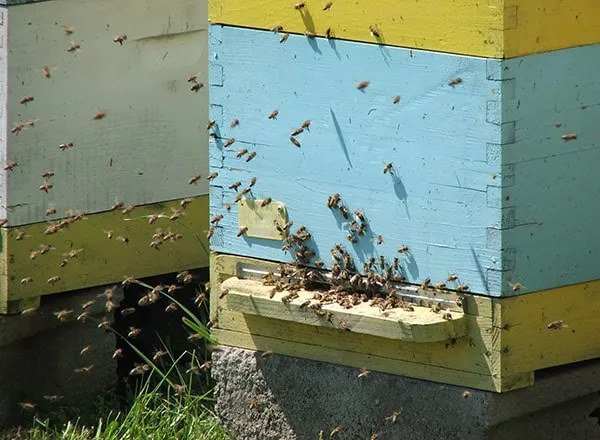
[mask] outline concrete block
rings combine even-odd
[[[216,380],[217,415],[238,440],[291,440],[318,439],[322,430],[323,438],[329,438],[336,425],[344,428],[333,437],[339,439],[367,439],[378,433],[378,439],[431,440],[459,439],[464,440],[547,439],[600,439],[600,426],[589,415],[600,403],[600,365],[591,363],[542,375],[533,387],[503,394],[487,392],[379,373],[374,373],[359,379],[357,369],[287,356],[275,355],[263,358],[261,353],[232,347],[221,347],[213,353],[213,376]],[[398,414],[396,422],[391,419],[396,410]]]

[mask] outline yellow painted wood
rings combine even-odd
[[[330,312],[329,317],[319,316],[309,306],[320,302],[313,299],[314,293],[301,290],[297,292],[298,297],[286,303],[281,300],[286,293],[277,293],[270,298],[272,287],[264,286],[262,282],[251,280],[242,280],[236,277],[232,277],[222,283],[220,291],[228,296],[228,309],[246,314],[252,314],[267,318],[275,319],[322,327],[337,328],[357,334],[365,334],[415,343],[444,342],[463,337],[467,334],[467,321],[463,313],[451,312],[451,320],[443,318],[444,313],[433,313],[430,308],[416,307],[411,311],[396,309],[383,312],[377,307],[370,306],[369,303],[361,303],[348,310],[337,303],[320,306],[324,313]]]
[[[292,6],[298,2],[287,0],[264,0],[257,2],[242,0],[209,0],[209,19],[215,23],[265,29],[269,29],[278,24],[283,26],[286,32],[303,33],[308,30],[323,37],[329,27],[336,38],[462,54],[498,58],[506,58],[581,45],[600,42],[600,10],[596,0],[533,0],[525,2],[514,0],[491,0],[479,2],[471,0],[458,0],[450,2],[431,0],[412,1],[406,0],[375,0],[335,1],[329,10],[323,11],[324,0],[307,0],[305,8],[297,10]],[[381,38],[372,37],[369,29],[374,24],[377,28]]]
[[[287,222],[287,211],[286,207],[283,203],[275,201],[266,204],[266,206],[261,206],[268,201],[261,199],[244,198],[238,204],[238,228],[248,228],[244,235],[251,237],[273,240],[283,240],[283,235],[276,227],[274,221],[281,227]]]
[[[600,357],[600,280],[515,297],[502,300],[502,330],[502,374],[512,374],[524,371],[530,371]],[[567,326],[560,329],[548,329],[549,323],[563,320]]]
[[[228,330],[216,329],[213,332],[220,344],[261,351],[271,350],[278,354],[298,357],[348,366],[357,368],[357,377],[359,373],[358,369],[364,369],[405,376],[489,391],[508,391],[532,385],[532,374],[516,375],[504,387],[494,378],[488,375],[445,368],[388,358],[380,356],[346,350],[338,347],[332,348],[269,337]]]
[[[141,206],[124,215],[119,210],[90,215],[51,235],[44,234],[50,223],[39,223],[16,228],[2,229],[0,288],[0,313],[5,312],[7,302],[120,281],[127,276],[143,277],[208,266],[209,257],[206,233],[209,211],[208,196],[199,196],[188,205],[177,220],[168,220],[174,210],[181,209],[180,200]],[[158,250],[150,246],[152,236],[160,228],[164,233],[183,234],[183,239],[163,243]],[[31,252],[39,250],[42,245],[51,247],[48,252],[31,259]],[[163,214],[154,224],[149,224],[148,217],[155,214]],[[70,251],[83,249],[74,259],[67,256]],[[32,277],[34,281],[23,285],[21,279]],[[55,283],[49,285],[48,280],[57,276],[61,278]],[[119,237],[126,237],[129,241],[125,244]],[[108,231],[112,231],[112,239],[108,239]],[[60,267],[63,260],[67,261],[66,266]],[[23,239],[16,239],[23,234]]]

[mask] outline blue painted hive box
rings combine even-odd
[[[293,35],[283,43],[272,32],[215,25],[210,28],[210,153],[211,181],[210,192],[212,249],[217,252],[274,261],[292,261],[295,252],[272,232],[291,220],[290,233],[303,226],[312,234],[307,264],[332,268],[331,250],[339,242],[350,252],[359,268],[383,260],[409,283],[444,283],[446,287],[498,298],[600,279],[600,266],[596,263],[600,241],[596,226],[599,215],[600,182],[595,173],[600,160],[600,80],[597,74],[600,46],[594,45],[508,59],[492,59]],[[276,207],[282,222],[269,233],[263,225],[243,225],[248,205],[271,222]]]

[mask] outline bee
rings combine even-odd
[[[4,170],[9,171],[16,167],[19,164],[15,161],[10,161],[4,166]]]
[[[230,124],[231,128],[233,128],[239,125],[239,119],[233,119]]]
[[[290,137],[290,141],[297,147],[301,147],[301,145],[299,141],[294,137],[292,137],[294,136]]]
[[[24,285],[26,285],[33,282],[33,278],[31,277],[26,277],[22,279],[21,279],[20,283]]]
[[[191,177],[188,182],[189,184],[193,184],[197,182],[201,177],[200,175],[195,175]]]
[[[26,237],[26,235],[24,231],[18,231],[18,232],[15,238],[17,241],[21,241],[22,239]]]
[[[192,73],[194,74],[189,75],[187,79],[187,82],[196,82],[198,75],[196,73]]]
[[[329,196],[328,201],[328,207],[330,208],[334,208],[338,207],[338,205],[341,199],[340,200],[340,195],[339,193],[335,193],[335,194]]]
[[[11,129],[11,133],[18,135],[18,133],[26,126],[22,123],[18,123]]]
[[[289,37],[289,33],[284,33],[280,38],[279,42],[281,43],[285,42],[288,38]]]
[[[56,402],[61,400],[65,397],[61,395],[45,395],[44,394],[43,399],[49,402]]]
[[[219,221],[223,219],[223,215],[220,214],[215,216],[210,220],[211,224],[217,224]]]
[[[239,190],[237,189],[243,184],[239,181],[237,181],[229,186],[229,189],[234,189],[235,191]]]
[[[301,128],[308,130],[310,130],[311,120],[307,120],[302,123]]]
[[[438,283],[435,284],[435,289],[440,290],[442,290],[446,288],[446,284],[442,282]]]
[[[182,200],[181,199],[180,204],[181,208],[185,209],[187,206],[193,202],[193,199],[191,198],[186,198]],[[158,217],[159,216],[155,217],[158,218]],[[154,222],[150,223],[151,224]]]
[[[241,237],[241,236],[246,234],[248,230],[248,227],[242,227],[238,230],[237,237]]]
[[[245,149],[240,150],[236,155],[236,156],[238,159],[242,157],[249,152],[248,151],[248,150],[244,148]]]
[[[70,26],[62,25],[65,35],[69,35],[73,33],[73,29]]]
[[[106,329],[110,327],[111,324],[110,321],[105,318],[97,325],[97,328],[102,328]]]
[[[279,113],[277,109],[270,113],[271,114],[267,117],[270,119],[277,119],[277,117],[278,113]],[[283,36],[287,35],[289,34],[286,34]]]
[[[448,83],[448,85],[453,87],[461,83],[462,83],[462,79],[458,77],[451,79]]]
[[[357,84],[357,89],[362,91],[368,87],[370,83],[370,81],[361,81],[361,82]]]
[[[53,313],[54,316],[59,320],[63,322],[67,320],[69,316],[73,313],[73,310],[71,309],[63,309]]]
[[[112,239],[113,237],[113,231],[111,230],[103,230],[103,234],[104,233],[106,234],[108,239]]]
[[[306,30],[304,33],[305,36],[309,38],[314,38],[316,37],[316,33],[312,32],[313,31]]]
[[[398,410],[394,410],[392,413],[392,415],[386,418],[386,420],[390,420],[392,423],[396,423],[399,417],[399,412]]]
[[[430,287],[431,280],[430,278],[426,278],[422,283],[420,287],[422,288],[420,289],[426,289]]]
[[[218,176],[218,172],[214,172],[210,174],[206,177],[207,181],[211,181],[217,177]]]
[[[393,163],[388,163],[384,166],[383,173],[385,174],[389,172],[391,174],[393,174]]]
[[[146,364],[137,364],[134,368],[130,370],[129,375],[141,375],[150,370],[150,366]]]
[[[123,354],[123,350],[122,348],[118,348],[113,352],[112,357],[114,359],[122,358]]]
[[[369,28],[369,29],[371,36],[375,37],[376,38],[380,38],[380,34],[379,31],[375,25],[371,25]]]
[[[234,202],[237,203],[241,201],[243,197],[243,194],[239,194],[234,198]]]
[[[397,249],[398,254],[399,253],[405,253],[409,252],[409,247],[405,245],[402,246]]]
[[[127,335],[128,338],[132,338],[136,337],[140,334],[142,330],[139,328],[130,327],[128,332]]]
[[[48,193],[48,190],[54,187],[53,186],[51,183],[47,182],[46,182],[40,186],[39,189],[40,190],[45,192]]]
[[[294,5],[294,9],[295,9],[299,10],[305,7],[305,2],[299,2]]]
[[[358,239],[354,236],[352,234],[348,234],[347,237],[346,237],[349,242],[354,244],[357,243]]]
[[[210,130],[210,128],[211,128],[215,125],[216,121],[214,120],[209,120],[206,126],[206,130]]]
[[[325,35],[327,39],[331,39],[333,36],[332,32],[331,27],[328,27],[325,32]]]
[[[87,309],[96,303],[96,300],[91,300],[81,305],[81,307],[83,310]]]
[[[257,179],[256,177],[252,177],[249,183],[249,188],[252,188],[256,183]]]
[[[164,356],[167,355],[167,352],[163,350],[157,350],[154,354],[152,359],[156,362],[157,361]]]
[[[380,245],[382,244],[384,240],[382,235],[378,235],[377,238],[377,244]]]
[[[271,203],[272,199],[269,197],[265,199],[261,202],[260,206],[262,207],[265,207]]]
[[[71,53],[72,52],[76,51],[76,50],[80,49],[80,45],[77,43],[73,41],[72,41],[70,46],[67,48],[67,52]]]
[[[80,352],[80,355],[83,355],[90,351],[92,347],[91,345],[87,345],[83,347]]]
[[[122,46],[124,41],[127,39],[127,34],[122,34],[114,37],[113,42],[118,43]]]
[[[513,292],[517,292],[521,290],[523,287],[524,286],[520,283],[518,282],[513,284],[509,283],[508,283],[511,287]]]
[[[255,158],[257,153],[255,152],[250,152],[247,157],[246,160],[246,162],[248,162],[252,160],[254,158]]]
[[[120,209],[124,207],[124,203],[120,201],[117,200],[113,205],[111,208],[111,210],[115,210]]]
[[[468,285],[462,284],[461,284],[455,288],[457,289],[455,290],[460,291],[468,291],[469,289]]]
[[[333,4],[334,3],[330,1],[328,2],[323,6],[322,10],[325,11],[329,10],[332,6]]]
[[[373,433],[370,438],[370,440],[377,440],[379,436],[378,433]]]
[[[227,140],[223,145],[225,148],[231,146],[236,140],[235,138],[231,138]]]
[[[43,74],[45,78],[51,78],[50,68],[47,66],[43,66],[42,70],[41,68]]]
[[[338,425],[332,430],[330,434],[330,438],[331,438],[337,434],[337,433],[341,432],[343,428],[342,427]],[[327,3],[330,4],[331,4],[331,2]]]
[[[224,206],[227,211],[230,211],[231,209],[231,204],[227,203],[225,203]]]
[[[456,274],[452,273],[451,273],[447,275],[446,281],[451,282],[457,281],[458,277]]]
[[[171,303],[165,308],[165,312],[173,312],[178,310],[178,308],[177,304],[173,303]]]
[[[357,211],[354,211],[354,214],[360,221],[365,222],[365,218],[363,212],[359,210],[355,210]]]
[[[379,262],[381,269],[384,269],[385,267],[385,258],[382,254],[380,257],[379,255]]]
[[[122,211],[122,215],[125,215],[131,212],[135,207],[134,205],[127,205]]]
[[[195,82],[190,88],[190,90],[196,92],[205,86],[203,82]]]
[[[462,393],[462,397],[465,398],[465,399],[470,397],[471,393],[470,391],[466,390]]]
[[[58,282],[60,281],[61,277],[59,276],[54,276],[50,278],[49,278],[46,283],[49,284],[53,285]]]
[[[102,119],[106,116],[106,112],[102,111],[99,111],[95,113],[93,117],[93,120],[98,120]]]
[[[275,353],[274,352],[273,350],[266,350],[268,351],[263,352],[261,356],[264,358],[266,358],[271,356]]]
[[[283,26],[279,24],[278,24],[274,26],[270,29],[271,32],[276,33],[283,31]]]
[[[23,409],[28,411],[32,411],[36,409],[37,404],[32,402],[20,402],[18,405]]]
[[[41,175],[41,176],[46,179],[54,176],[56,174],[53,172],[47,171],[45,172]]]
[[[359,374],[358,377],[359,378],[365,378],[367,377],[372,373],[368,370],[362,369]]]
[[[577,135],[575,134],[564,134],[566,135],[562,135],[561,138],[562,139],[566,141],[574,140],[577,139]]]
[[[118,240],[122,242],[124,244],[130,243],[129,242],[129,238],[126,236],[118,236],[117,239]]]
[[[18,101],[22,104],[26,104],[34,100],[33,96],[26,96],[24,97],[23,97]]]
[[[296,136],[304,131],[304,129],[302,128],[298,128],[294,130],[291,134],[292,137]]]
[[[76,258],[83,250],[83,248],[79,249],[73,249],[66,254],[62,254],[65,256],[67,256],[70,258]]]
[[[249,187],[245,188],[240,192],[241,195],[245,195],[251,192],[251,188]]]
[[[73,147],[75,145],[71,142],[67,142],[69,143],[63,143],[59,145],[59,149],[62,151],[64,151]]]
[[[564,320],[557,320],[559,321],[554,321],[548,324],[547,327],[549,329],[558,330],[563,328],[567,328],[568,326],[565,322]]]
[[[124,317],[131,315],[134,313],[135,313],[136,309],[134,307],[130,307],[121,310],[121,315]]]
[[[394,96],[392,101],[394,105],[395,104],[398,104],[400,102],[401,98],[399,95],[395,95],[397,96]]]

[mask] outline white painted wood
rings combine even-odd
[[[207,2],[192,0],[130,0],[126,1],[54,0],[4,8],[4,31],[8,27],[8,56],[0,68],[0,90],[7,86],[7,101],[3,100],[4,117],[1,156],[3,163],[14,160],[19,165],[0,179],[0,196],[12,227],[46,220],[45,211],[49,206],[55,207],[59,217],[68,209],[81,210],[90,213],[108,210],[118,199],[128,205],[146,204],[207,193],[208,147],[205,127],[208,116],[208,92],[206,87],[194,93],[186,79],[191,73],[198,73],[198,81],[207,82]],[[44,171],[53,171],[52,187],[47,194],[39,190]],[[11,133],[13,125],[30,119],[39,120],[16,135]],[[127,33],[127,40],[121,45],[112,41],[115,35]],[[82,47],[73,53],[66,52],[73,39]],[[59,144],[73,141],[73,148],[61,152]],[[191,176],[200,174],[204,177],[192,186],[188,182]],[[35,98],[25,106],[18,101],[28,94]],[[104,119],[92,120],[97,111],[107,112]],[[44,78],[42,66],[49,66],[51,78]],[[73,33],[66,36],[63,26],[71,26]]]

